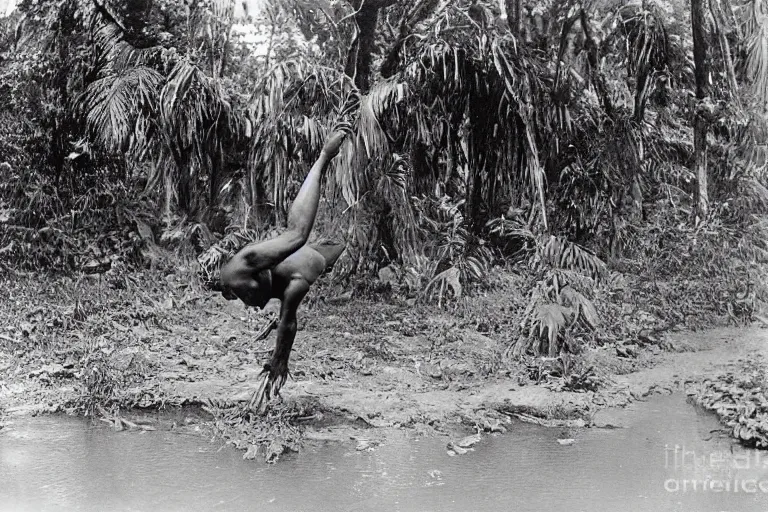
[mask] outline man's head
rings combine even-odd
[[[252,307],[263,308],[269,301],[272,297],[272,276],[270,270],[263,270],[256,273],[237,273],[222,272],[221,283],[221,294],[228,300],[235,300],[237,297],[247,305]]]

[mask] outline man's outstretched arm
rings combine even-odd
[[[272,268],[306,244],[313,227],[318,208],[321,189],[321,179],[332,159],[336,156],[349,129],[342,127],[330,135],[325,144],[318,159],[311,168],[288,212],[287,230],[273,239],[256,243],[245,247],[238,256],[247,264],[251,271]]]

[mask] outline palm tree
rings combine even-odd
[[[214,37],[211,30],[205,30],[208,47],[201,60],[208,72],[195,62],[190,54],[182,55],[175,50],[158,46],[140,49],[126,42],[120,22],[98,2],[92,16],[92,35],[101,63],[98,79],[89,84],[80,99],[91,135],[108,150],[123,152],[135,159],[149,158],[154,164],[147,183],[150,189],[160,184],[171,186],[166,197],[174,197],[181,211],[193,217],[204,212],[204,196],[208,205],[215,205],[222,178],[225,157],[245,134],[246,121],[243,115],[233,107],[233,98],[223,85],[220,76],[227,63],[226,37]],[[210,29],[212,22],[192,10],[190,18]],[[219,12],[214,9],[213,18],[232,16],[232,10]],[[228,32],[231,25],[225,25],[223,32]]]
[[[619,250],[626,213],[635,216],[653,182],[671,166],[685,161],[688,151],[659,114],[669,96],[693,83],[693,77],[682,70],[687,46],[670,38],[664,16],[655,5],[552,3],[539,17],[551,22],[538,28],[522,15],[510,25],[509,13],[521,7],[513,3],[487,2],[446,2],[422,0],[409,7],[383,2],[369,5],[379,10],[376,18],[400,28],[393,44],[379,46],[357,39],[355,58],[335,50],[302,56],[291,52],[286,42],[268,52],[282,57],[261,73],[245,101],[222,77],[227,68],[227,37],[232,17],[224,2],[213,18],[189,14],[202,29],[190,31],[190,41],[200,42],[201,52],[158,47],[138,49],[128,43],[118,20],[103,9],[95,10],[92,34],[98,50],[98,74],[81,99],[91,136],[108,149],[153,162],[150,185],[167,184],[182,210],[192,215],[217,202],[219,192],[240,190],[258,223],[281,223],[292,188],[335,121],[346,98],[363,90],[356,130],[336,162],[328,194],[353,221],[349,226],[362,245],[382,245],[392,257],[422,249],[446,196],[462,225],[468,249],[487,232],[487,221],[525,204],[525,227],[559,231],[583,241],[609,233],[613,254]],[[272,6],[281,14],[294,13],[299,28],[312,35],[324,26],[339,47],[350,35],[349,24],[365,22],[342,3],[310,5],[305,2],[285,0]],[[751,54],[744,67],[756,76],[748,82],[755,92],[765,91],[765,67],[760,65],[764,20],[754,6],[749,24],[739,25]],[[235,153],[245,162],[245,173],[225,172],[225,155]],[[359,229],[361,221],[377,219],[372,230]],[[506,8],[508,24],[497,22]],[[734,11],[740,16],[749,11],[739,5]],[[208,27],[222,29],[208,36]]]
[[[745,20],[743,28],[737,26],[744,35],[744,45],[747,49],[747,56],[744,74],[751,98],[751,102],[755,107],[752,111],[750,127],[743,145],[748,148],[748,161],[765,173],[768,169],[768,110],[768,4],[763,0],[741,4],[740,9],[740,16]],[[725,2],[729,9],[731,3]]]

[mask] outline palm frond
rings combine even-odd
[[[624,35],[622,39],[628,59],[628,72],[634,75],[646,73],[652,70],[662,70],[667,66],[670,49],[667,31],[660,12],[653,4],[649,3],[642,6],[634,5],[622,6],[619,10],[620,29]]]
[[[248,169],[251,200],[253,204],[264,201],[256,184],[261,183],[264,190],[271,190],[271,203],[278,217],[283,216],[287,209],[286,191],[290,182],[300,178],[297,173],[313,160],[340,114],[338,110],[354,87],[348,77],[337,71],[298,58],[276,64],[262,78],[255,88],[248,105],[248,121],[254,127]],[[348,146],[348,141],[335,161],[359,158]]]
[[[669,64],[671,50],[667,30],[659,10],[653,3],[645,4],[641,6],[630,5],[619,8],[620,31],[622,32],[623,52],[626,56],[628,74],[635,77],[634,92],[635,103],[634,108],[636,120],[643,120],[647,100],[654,88],[658,76],[665,73]]]
[[[368,163],[373,160],[385,161],[390,157],[389,140],[380,121],[387,116],[396,115],[396,105],[405,98],[407,90],[403,84],[393,80],[383,80],[372,87],[368,93],[361,98],[361,106],[357,128],[341,149],[340,153],[335,162],[335,182],[340,188],[345,201],[350,205],[356,204],[365,193],[371,189],[375,177],[367,175]]]
[[[127,149],[131,136],[135,133],[137,126],[141,132],[142,122],[154,110],[159,90],[163,77],[155,70],[145,67],[133,67],[118,73],[113,73],[97,80],[88,86],[81,99],[81,103],[86,113],[87,124],[97,141],[110,151],[118,152]]]
[[[546,343],[548,356],[555,357],[558,355],[560,344],[558,340],[562,332],[564,332],[568,325],[572,323],[573,315],[573,310],[569,307],[553,303],[542,303],[534,306],[530,321],[530,332],[536,335],[541,343]]]
[[[541,243],[539,257],[540,261],[545,261],[557,268],[577,270],[585,273],[594,279],[598,279],[606,274],[606,266],[604,262],[591,252],[575,243],[568,241],[554,235],[550,235],[542,245]]]
[[[745,32],[747,56],[747,76],[752,86],[753,93],[764,106],[768,99],[768,5],[761,0],[748,3],[745,27]]]
[[[137,66],[142,67],[158,63],[172,62],[177,55],[175,49],[166,49],[162,47],[136,48],[124,40],[124,29],[119,24],[118,19],[101,9],[94,9],[90,18],[91,35],[96,52],[105,62],[108,69],[118,72]]]
[[[581,293],[571,286],[564,286],[560,291],[560,297],[565,306],[569,306],[572,310],[576,312],[577,318],[583,321],[589,329],[595,329],[599,322],[599,316],[593,303]]]
[[[498,35],[482,44],[482,40],[443,38],[438,34],[421,43],[412,53],[402,55],[407,62],[399,76],[407,82],[410,93],[397,113],[393,129],[408,126],[403,138],[411,145],[421,144],[441,151],[445,159],[466,167],[471,173],[465,178],[468,189],[479,189],[482,204],[468,203],[473,216],[482,208],[497,209],[501,189],[508,194],[515,190],[528,193],[544,205],[545,179],[538,146],[544,117],[534,105],[545,99],[540,77],[542,73],[535,60],[525,53],[511,36]],[[433,177],[447,181],[448,173],[455,172],[455,167],[442,172],[432,169]],[[471,123],[471,130],[462,133],[461,126],[464,119]]]
[[[438,300],[438,306],[441,307],[448,288],[452,290],[454,299],[458,299],[462,297],[463,289],[461,284],[459,268],[451,267],[437,274],[426,286],[424,290],[424,296],[429,297],[436,293]]]

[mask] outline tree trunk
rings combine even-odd
[[[652,79],[650,75],[650,71],[643,66],[637,73],[636,81],[633,118],[638,123],[642,123],[646,106]]]
[[[590,69],[597,92],[607,116],[612,118],[614,113],[614,109],[606,80],[601,71],[599,66],[600,62],[599,48],[595,39],[588,13],[583,7],[580,11],[580,19],[585,38],[585,46],[587,53]]]
[[[208,210],[211,211],[218,205],[219,184],[220,178],[225,162],[223,150],[221,150],[211,158],[211,166],[209,182],[209,187]]]
[[[375,45],[375,38],[378,19],[379,9],[389,4],[389,2],[356,0],[352,5],[358,11],[354,18],[357,25],[357,35],[349,51],[345,71],[348,76],[354,78],[355,84],[362,93],[368,92],[371,82],[371,67]]]
[[[697,103],[701,104],[709,96],[709,72],[707,58],[708,53],[705,22],[704,0],[691,0],[691,16],[694,47],[694,67]],[[694,119],[694,171],[697,181],[697,200],[698,212],[701,217],[705,217],[709,210],[709,203],[707,185],[707,143],[708,121],[698,113],[697,107]]]
[[[400,260],[400,254],[398,250],[394,229],[395,223],[395,218],[392,209],[390,205],[384,205],[378,216],[377,229],[379,240],[379,249],[382,253],[378,255],[381,259],[383,265]]]
[[[194,179],[191,175],[190,169],[191,163],[188,158],[183,157],[184,152],[172,150],[173,157],[177,168],[176,185],[177,207],[183,213],[191,217],[193,210],[194,196],[193,192],[194,184]]]
[[[482,231],[488,219],[484,211],[482,181],[482,172],[474,169],[470,173],[468,184],[466,208],[466,215],[469,219],[469,223],[470,231],[474,234],[480,234]]]
[[[507,19],[511,32],[516,36],[520,36],[522,25],[522,4],[521,0],[503,0],[505,3]]]
[[[697,203],[699,215],[703,218],[708,214],[709,208],[707,162],[707,134],[708,128],[706,120],[697,115],[694,122],[694,150],[695,154],[694,163],[694,169],[696,176],[698,186],[697,191]]]

